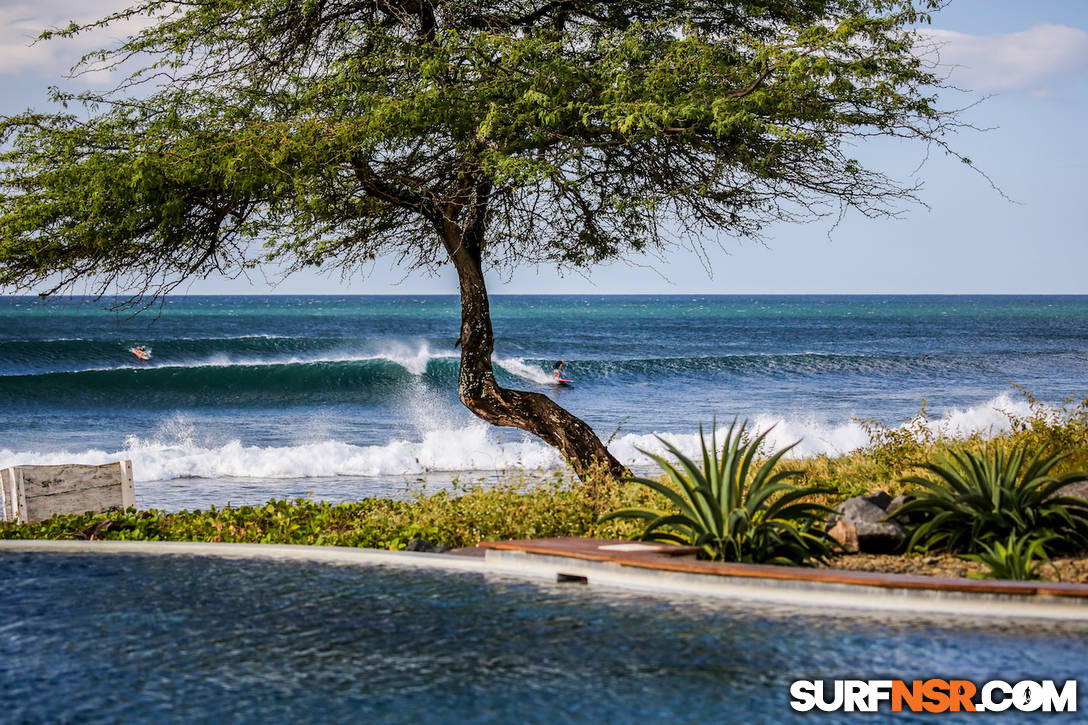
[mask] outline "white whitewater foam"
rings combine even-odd
[[[788,455],[793,458],[822,454],[837,455],[858,449],[868,443],[868,436],[859,424],[853,421],[835,425],[820,424],[813,419],[789,419],[759,414],[749,424],[749,429],[758,433],[770,430],[767,440],[769,445],[776,450],[797,443]],[[653,462],[640,450],[668,457],[668,451],[658,437],[667,441],[689,457],[696,456],[700,454],[700,441],[697,433],[687,434],[666,433],[662,434],[628,434],[617,438],[610,447],[612,453],[626,463],[633,465],[646,465]],[[719,423],[717,430],[719,445],[724,439],[729,425]],[[705,432],[709,441],[710,431],[708,427]]]
[[[397,364],[414,375],[419,376],[424,374],[430,361],[436,359],[454,358],[460,356],[455,352],[432,352],[426,342],[415,345],[404,343],[389,343],[374,351],[361,352],[357,351],[329,352],[320,354],[266,357],[236,357],[225,353],[213,355],[196,361],[178,362],[161,362],[148,366],[128,365],[125,367],[186,368],[246,366],[282,366],[286,365],[376,361],[381,360]]]
[[[385,347],[373,357],[364,359],[380,359],[396,363],[415,375],[419,376],[426,372],[428,363],[433,359],[438,359],[460,357],[458,352],[443,352],[435,353],[430,350],[427,343],[420,343],[414,351],[411,346],[395,343]]]
[[[545,371],[537,367],[526,363],[523,358],[494,358],[493,362],[508,372],[518,377],[537,384],[545,385],[553,383],[552,377]]]
[[[227,352],[215,353],[196,359],[182,360],[167,360],[153,358],[147,362],[127,362],[113,366],[105,366],[53,371],[60,373],[106,372],[117,370],[176,369],[245,367],[262,367],[352,362],[384,361],[396,364],[415,376],[425,375],[430,360],[460,358],[460,352],[453,350],[436,352],[431,350],[427,342],[414,343],[389,342],[372,351],[333,351],[304,355],[283,355],[264,357],[233,355]],[[513,375],[538,385],[547,385],[553,383],[550,374],[541,368],[526,362],[524,358],[508,357],[493,357],[493,363]]]
[[[185,440],[171,442],[130,437],[123,449],[115,451],[93,449],[80,452],[58,451],[45,452],[0,450],[0,466],[72,463],[100,464],[121,459],[132,459],[135,481],[154,481],[184,478],[260,478],[273,479],[345,476],[416,475],[432,471],[460,472],[552,468],[560,466],[559,456],[553,449],[538,442],[522,440],[503,441],[494,439],[489,425],[480,422],[466,427],[428,431],[420,441],[394,440],[384,445],[360,446],[333,440],[287,446],[247,446],[237,439],[218,446],[208,446]]]
[[[770,430],[766,441],[775,450],[797,443],[788,455],[793,458],[825,454],[833,456],[851,452],[869,444],[869,437],[861,423],[855,420],[832,424],[821,423],[813,417],[783,417],[766,414],[753,415],[749,428],[761,433]],[[966,409],[951,409],[943,417],[927,420],[923,424],[934,433],[954,438],[964,438],[976,432],[987,437],[1010,431],[1009,415],[1026,416],[1030,414],[1030,407],[1026,401],[1015,400],[1007,394],[1002,394],[986,402]],[[624,463],[639,465],[648,464],[652,461],[636,449],[642,449],[658,455],[668,453],[656,434],[630,434],[618,437],[609,448]],[[698,433],[686,434],[665,433],[659,435],[690,457],[696,455],[700,449]],[[718,422],[718,440],[722,440],[729,425]]]
[[[152,481],[185,478],[261,478],[272,479],[347,476],[386,476],[423,474],[432,471],[455,472],[484,472],[514,469],[554,469],[563,465],[559,454],[549,446],[508,429],[496,429],[461,412],[437,409],[420,400],[428,415],[418,416],[419,440],[394,439],[383,445],[362,446],[329,439],[281,446],[248,446],[236,439],[221,445],[196,440],[193,426],[181,417],[165,422],[157,435],[149,439],[130,437],[121,450],[49,451],[24,451],[0,450],[0,466],[72,463],[100,464],[125,458],[131,459],[136,481]],[[801,439],[790,455],[842,454],[866,445],[869,438],[856,420],[829,425],[810,419],[761,415],[753,418],[754,429],[762,431],[774,425],[768,440],[777,449]],[[964,410],[955,409],[927,424],[933,431],[959,437],[975,432],[992,435],[1009,430],[1009,420],[1003,411],[1025,416],[1031,411],[1026,403],[1003,394],[987,402]],[[639,449],[665,455],[664,447],[654,433],[622,435],[610,444],[611,451],[627,465],[644,466],[653,463]],[[698,434],[663,433],[663,437],[691,457],[699,451]],[[719,441],[729,425],[719,424]]]
[[[1004,393],[984,404],[965,409],[951,409],[942,419],[928,422],[928,427],[935,432],[952,437],[966,437],[975,432],[987,435],[995,435],[1010,430],[1009,414],[1019,417],[1030,417],[1031,408],[1028,402],[1021,398],[1014,399],[1009,395]]]

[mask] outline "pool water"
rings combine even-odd
[[[1049,679],[1075,679],[1085,674],[1088,623],[1009,623],[995,627],[964,620],[912,620],[895,614],[873,619],[847,612],[815,614],[778,607],[634,593],[575,584],[554,584],[468,573],[200,557],[3,553],[0,558],[3,591],[0,626],[0,722],[21,723],[414,723],[722,723],[879,721],[892,715],[796,713],[789,708],[789,683],[797,679]],[[1074,722],[1082,715],[1007,714],[1002,721]],[[940,722],[981,722],[970,715],[943,714]],[[895,721],[927,721],[933,717],[895,714]],[[1078,710],[1086,708],[1082,680]]]

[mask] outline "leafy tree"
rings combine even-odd
[[[132,293],[126,304],[143,305],[189,278],[238,273],[265,262],[292,271],[311,266],[352,271],[390,253],[410,268],[455,267],[462,300],[460,398],[486,421],[529,431],[559,449],[579,473],[597,460],[618,474],[620,465],[586,424],[542,394],[501,388],[492,371],[493,334],[483,272],[532,263],[573,269],[681,243],[701,251],[704,240],[758,235],[764,224],[856,210],[868,215],[892,214],[916,190],[852,159],[849,147],[871,137],[898,137],[945,146],[958,117],[937,107],[939,80],[916,55],[911,28],[943,3],[938,0],[145,0],[97,22],[46,32],[41,38],[72,36],[135,19],[140,28],[117,45],[86,55],[75,70],[114,69],[123,80],[108,93],[54,94],[64,113],[26,112],[0,121],[0,286],[61,292],[84,280],[102,296],[113,287]]]

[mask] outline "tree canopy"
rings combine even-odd
[[[483,270],[529,263],[579,268],[684,241],[696,246],[715,235],[754,236],[769,222],[806,219],[851,208],[870,215],[891,213],[916,190],[854,160],[853,147],[868,138],[894,136],[945,147],[958,118],[938,105],[939,77],[918,57],[911,28],[943,4],[936,0],[357,0],[147,0],[94,23],[49,31],[42,37],[71,36],[139,17],[143,28],[116,45],[87,55],[76,70],[114,68],[124,80],[107,93],[53,94],[69,110],[59,113],[30,112],[0,120],[0,286],[64,291],[87,279],[102,293],[120,287],[138,300],[165,293],[186,279],[272,263],[290,270],[311,266],[352,270],[388,254],[410,267],[455,266],[463,302],[461,398],[492,423],[522,426],[561,448],[572,462],[591,455],[564,442],[553,427],[582,423],[551,403],[551,422],[529,424],[518,411],[549,404],[495,385],[489,362],[493,346]],[[592,453],[607,456],[598,440]]]

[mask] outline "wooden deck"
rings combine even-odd
[[[1068,597],[1088,600],[1088,584],[1039,582],[1023,582],[931,577],[927,576],[781,566],[715,562],[695,559],[698,548],[663,545],[626,541],[572,537],[498,542],[481,542],[478,547],[488,550],[521,552],[532,555],[564,557],[574,559],[615,564],[620,566],[663,571],[758,580],[773,580],[858,586],[885,589],[923,590],[972,594],[990,594],[1020,596]]]

